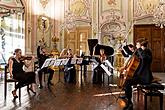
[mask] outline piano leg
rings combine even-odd
[[[84,65],[84,77],[87,77],[87,65]]]
[[[80,66],[81,70],[81,74],[80,72],[81,78],[81,86],[82,84],[82,67],[83,65]]]

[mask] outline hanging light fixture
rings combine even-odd
[[[160,0],[159,4],[154,13],[154,19],[155,25],[160,27],[161,28],[165,27],[165,4],[164,0]]]

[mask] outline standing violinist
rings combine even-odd
[[[42,66],[47,58],[49,58],[49,57],[46,53],[46,49],[44,48],[40,48],[42,47],[38,46],[37,51],[37,53],[39,65],[40,70],[38,71],[39,81],[40,84],[39,87],[41,90],[43,88],[42,81],[42,74],[45,73],[43,74],[49,73],[48,81],[47,84],[49,88],[49,85],[53,85],[53,83],[51,81],[53,77],[54,71],[54,70],[48,67],[45,67],[41,69]]]
[[[125,107],[124,106],[124,110],[133,110],[133,104],[131,100],[132,100],[132,87],[131,87],[132,85],[143,84],[147,84],[152,83],[150,82],[154,79],[153,78],[151,70],[152,57],[152,53],[150,49],[148,48],[147,47],[148,43],[147,39],[143,38],[144,39],[138,39],[136,42],[136,47],[137,49],[135,54],[139,59],[140,61],[138,66],[132,78],[127,80],[126,81],[124,85],[125,95],[126,100],[127,98],[127,103]]]

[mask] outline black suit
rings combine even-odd
[[[126,81],[125,84],[125,94],[128,100],[128,102],[131,102],[132,94],[132,87],[131,87],[132,85],[141,84],[147,84],[151,83],[151,82],[153,78],[151,70],[152,56],[151,50],[149,49],[142,50],[141,48],[137,50],[136,54],[140,60],[140,63],[137,69],[134,74],[133,78]]]
[[[41,69],[42,66],[47,58],[50,58],[48,56],[41,54],[40,53],[40,48],[42,47],[38,46],[37,50],[37,54],[39,65],[40,70],[38,71],[39,81],[41,86],[42,84],[42,73],[45,73],[43,74],[48,73],[49,73],[49,75],[48,82],[49,84],[53,77],[54,71],[55,70],[50,69],[52,68],[46,67],[45,67]]]

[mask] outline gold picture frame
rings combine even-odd
[[[49,30],[50,26],[50,18],[44,15],[40,15],[38,19],[38,27],[41,32],[47,32]]]

